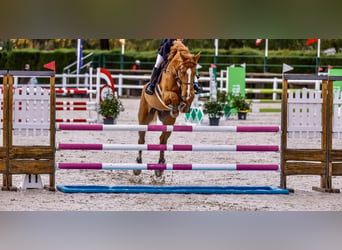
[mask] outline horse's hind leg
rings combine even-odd
[[[167,113],[159,112],[158,111],[159,118],[165,126],[166,125],[174,125],[176,120],[176,118],[171,117],[168,112],[166,116],[165,114]],[[162,132],[161,136],[160,137],[160,144],[167,144],[168,139],[171,135],[171,132]],[[160,151],[159,164],[163,164],[166,162],[165,159],[165,153],[164,151]],[[155,170],[155,175],[158,177],[162,176],[163,172],[163,170]]]
[[[171,134],[171,132],[162,132],[161,136],[160,137],[160,144],[167,144],[167,141]],[[165,159],[165,153],[164,151],[160,151],[160,155],[158,163],[160,164],[164,164],[166,162]],[[165,170],[155,170],[155,175],[158,177],[162,176],[162,175],[164,171]]]
[[[145,133],[147,132],[143,131],[139,131],[138,133],[139,135],[138,144],[144,144],[145,142]],[[138,152],[138,157],[136,158],[136,162],[138,163],[142,163],[142,152],[140,149]],[[133,171],[134,175],[139,175],[141,174],[141,170],[139,169],[134,169]]]
[[[139,108],[138,117],[139,125],[146,125],[148,124],[154,119],[155,111],[150,109],[147,103],[144,98],[143,93],[142,95]],[[145,144],[145,136],[146,132],[144,131],[139,131],[138,133],[139,137],[138,140],[138,144]],[[142,163],[142,152],[140,149],[138,152],[138,157],[136,158],[136,162],[138,163]],[[135,175],[139,175],[141,172],[141,170],[133,170],[133,172]]]

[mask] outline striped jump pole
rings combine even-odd
[[[63,106],[61,107],[56,107],[56,110],[60,111],[63,110],[78,111],[87,111],[91,110],[92,111],[96,111],[96,108],[94,107],[67,107]]]
[[[55,91],[58,94],[85,94],[96,93],[96,90],[83,89],[71,88],[56,88]]]
[[[166,131],[171,132],[280,132],[280,126],[215,126],[183,125],[114,125],[92,124],[56,124],[56,130],[75,130],[98,131],[151,131],[162,132]]]
[[[61,106],[82,106],[95,105],[96,103],[97,102],[92,102],[76,101],[56,101],[56,105]]]
[[[218,171],[222,170],[241,171],[275,171],[279,170],[279,164],[156,164],[122,163],[56,163],[55,169],[59,169],[78,170],[80,169],[85,170],[214,170]]]
[[[94,122],[92,123],[96,122],[96,119],[81,119],[83,118],[78,119],[76,118],[74,119],[70,118],[72,119],[66,118],[56,118],[56,123],[68,122],[73,123],[83,122],[87,123]]]
[[[282,93],[282,89],[245,89],[245,93],[248,94],[271,94],[276,93],[280,94]]]
[[[264,99],[246,99],[247,102],[258,103],[281,103],[281,100]]]
[[[68,122],[73,123],[92,123],[96,122],[96,119],[80,119],[74,118],[76,119],[62,118],[56,118],[56,123],[70,123]]]
[[[248,151],[269,152],[279,152],[280,147],[277,145],[186,145],[178,144],[180,145],[158,144],[57,144],[56,149],[59,150],[118,150],[129,151],[133,150],[146,151],[237,151],[244,152]]]
[[[251,112],[255,113],[256,112],[261,112],[259,113],[266,112],[281,112],[281,108],[256,108],[258,107],[254,108],[254,106],[251,110]]]
[[[71,88],[56,88],[55,91],[56,94],[85,94],[96,93],[96,90],[85,89]],[[24,90],[27,94],[28,93],[31,91],[33,91],[35,94],[37,91],[37,89],[33,87],[31,90],[28,86],[27,88],[13,88],[21,94]],[[43,88],[43,90],[51,91],[50,90],[49,88]]]

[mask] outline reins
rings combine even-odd
[[[180,70],[181,72],[181,67],[182,67],[184,63],[182,63],[178,66],[177,70],[175,67],[173,67],[176,73],[172,72],[170,69],[166,68],[164,72],[171,73],[176,81],[178,86],[181,88],[182,84],[186,85],[190,85],[191,84],[190,80],[189,82],[185,82],[183,83],[180,78],[179,75],[181,74]]]

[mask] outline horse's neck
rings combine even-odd
[[[177,78],[177,71],[179,63],[177,57],[178,56],[175,56],[169,61],[164,72],[162,74],[159,86],[161,90],[162,94],[163,92],[162,96],[164,96],[165,92],[171,91],[173,92],[177,92],[177,96],[179,88],[178,85],[176,78]],[[167,100],[163,100],[166,102],[167,102]]]

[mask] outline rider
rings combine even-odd
[[[157,57],[152,73],[150,82],[147,86],[145,92],[150,95],[153,95],[158,80],[158,76],[160,65],[167,59],[174,41],[176,40],[183,41],[183,39],[163,39],[162,43],[158,50],[158,54]],[[196,74],[194,83],[193,83],[195,91],[196,94],[204,92],[203,91],[203,90],[198,84],[198,79],[197,81],[198,76]]]

